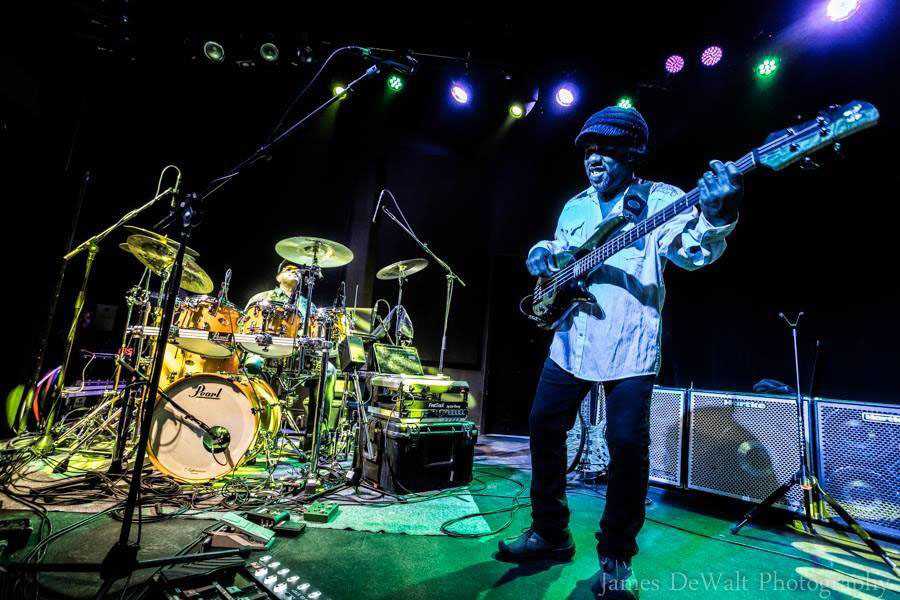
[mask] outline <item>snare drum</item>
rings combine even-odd
[[[301,327],[303,316],[294,308],[287,307],[284,303],[264,300],[250,305],[238,322],[239,333],[257,336],[285,337],[292,338],[298,336],[302,331]],[[242,346],[249,352],[270,358],[282,358],[291,355],[295,349],[290,346],[268,346],[254,342],[241,342]]]
[[[175,317],[174,323],[178,328],[202,330],[217,334],[232,335],[237,331],[238,321],[241,315],[234,305],[226,301],[220,303],[213,296],[191,296],[180,304]],[[181,339],[178,344],[185,350],[208,357],[221,358],[230,356],[233,352],[229,344],[202,339]]]
[[[173,404],[162,398],[155,404],[147,453],[148,458],[158,470],[182,482],[202,482],[212,480],[232,472],[265,448],[274,438],[280,427],[282,415],[279,401],[271,387],[262,379],[240,375],[201,373],[178,381],[165,391],[182,409],[209,426],[216,436],[212,436],[187,419]]]

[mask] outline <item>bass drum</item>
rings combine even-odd
[[[232,374],[201,373],[178,381],[165,391],[180,407],[210,427],[214,435],[206,433],[169,402],[161,398],[154,409],[148,446],[148,457],[157,470],[179,481],[191,483],[206,482],[231,473],[273,441],[281,423],[281,406],[272,388],[262,379]]]

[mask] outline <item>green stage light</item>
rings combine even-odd
[[[617,101],[617,106],[621,108],[628,109],[634,108],[634,103],[631,98],[627,96],[623,96]]]
[[[756,73],[758,77],[765,78],[772,76],[779,68],[779,59],[775,56],[767,56],[758,63],[756,67]]]
[[[517,119],[522,118],[525,114],[525,108],[521,103],[515,102],[509,106],[509,115],[513,118]]]
[[[333,87],[332,91],[334,96],[340,96],[344,99],[346,96],[346,89],[344,85],[340,83],[336,83]]]
[[[207,59],[215,63],[220,63],[224,61],[225,53],[223,46],[217,42],[213,41],[206,41],[203,45],[203,52]]]
[[[394,92],[398,92],[402,90],[405,85],[404,79],[400,76],[396,74],[391,74],[387,79],[387,86],[390,91]]]
[[[259,49],[259,53],[262,59],[267,62],[274,62],[278,60],[279,56],[279,51],[277,47],[274,43],[266,42],[261,45]]]

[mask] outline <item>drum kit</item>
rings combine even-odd
[[[304,458],[310,466],[317,465],[323,433],[333,433],[333,453],[337,452],[338,424],[321,413],[335,410],[346,418],[347,397],[361,394],[359,386],[346,385],[338,410],[325,401],[327,372],[336,370],[329,363],[336,355],[336,348],[350,335],[352,310],[340,303],[328,308],[315,308],[311,301],[300,302],[300,294],[312,300],[316,281],[322,278],[322,270],[344,266],[353,260],[353,252],[339,243],[320,238],[301,236],[280,240],[275,246],[276,255],[297,266],[300,280],[288,301],[258,300],[242,310],[227,299],[232,273],[229,269],[217,293],[195,250],[187,248],[176,308],[168,340],[160,340],[161,293],[151,291],[152,279],[157,278],[163,291],[179,245],[171,239],[148,230],[127,226],[128,237],[119,247],[139,261],[145,269],[140,281],[127,293],[127,321],[116,363],[114,390],[125,388],[91,413],[108,426],[115,412],[120,422],[113,456],[123,456],[132,417],[130,408],[143,402],[134,386],[121,385],[126,380],[146,377],[157,345],[165,342],[158,400],[153,405],[147,455],[155,469],[185,483],[209,482],[224,476],[259,456],[285,446],[282,425],[297,433],[305,430],[303,451],[290,439],[287,444],[297,452],[310,453]],[[377,279],[398,281],[397,303],[381,326],[387,330],[395,317],[398,338],[406,315],[401,303],[405,279],[429,265],[423,258],[397,262],[378,271]],[[294,417],[306,391],[305,428],[299,427]],[[254,362],[263,364],[263,368],[249,369]],[[348,437],[345,423],[342,438]],[[132,444],[138,432],[131,432]]]

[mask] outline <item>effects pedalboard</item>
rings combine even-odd
[[[246,569],[250,576],[276,598],[287,600],[327,600],[327,596],[298,574],[292,573],[290,568],[286,566],[271,555],[264,555],[246,565]]]

